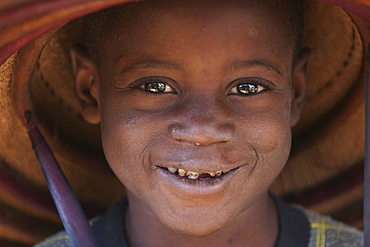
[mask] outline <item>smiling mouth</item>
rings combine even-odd
[[[179,169],[170,167],[165,167],[157,166],[157,167],[167,171],[174,175],[176,175],[180,177],[186,178],[186,177],[192,180],[209,180],[215,178],[219,178],[233,170],[237,169],[240,167],[232,168],[234,169],[215,171],[202,172],[188,171],[187,171],[183,169]]]

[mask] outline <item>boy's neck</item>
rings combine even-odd
[[[130,247],[164,246],[190,247],[225,246],[250,246],[259,247],[274,246],[278,236],[278,214],[274,203],[270,196],[266,194],[259,200],[250,207],[219,230],[209,235],[202,237],[194,237],[176,232],[162,224],[158,219],[150,210],[140,203],[138,199],[130,197],[129,207],[127,208],[125,225],[127,240]]]

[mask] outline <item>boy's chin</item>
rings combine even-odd
[[[178,233],[177,234],[189,237],[200,238],[209,236],[215,233],[225,226],[229,223],[229,217],[221,217],[207,216],[191,215],[186,218],[181,218],[181,220],[175,220],[171,219],[169,222],[166,218],[162,223],[174,232]]]
[[[203,204],[201,207],[183,208],[173,211],[165,211],[161,210],[158,212],[153,212],[160,221],[164,227],[173,232],[179,236],[184,236],[197,238],[210,237],[217,232],[219,235],[220,230],[225,233],[236,225],[242,222],[247,223],[242,219],[248,218],[248,210],[244,209],[249,205],[239,205],[232,207],[229,205],[210,205],[208,206]]]

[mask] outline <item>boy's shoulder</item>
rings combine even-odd
[[[344,224],[333,219],[327,216],[317,214],[313,212],[306,209],[300,208],[306,215],[310,225],[310,236],[309,247],[359,247],[363,246],[363,233],[357,229]]]
[[[96,236],[100,246],[118,247],[125,247],[127,246],[123,228],[124,216],[125,209],[127,206],[127,200],[123,200],[113,205],[113,206],[108,209],[106,213],[100,216],[93,218],[90,223]],[[63,231],[46,239],[34,247],[70,247],[72,246],[69,240],[67,233]]]
[[[46,239],[42,242],[34,246],[35,247],[70,247],[71,245],[67,234],[63,231],[64,232],[60,232]]]
[[[327,216],[315,213],[301,206],[292,204],[288,204],[276,196],[272,195],[278,210],[279,216],[280,233],[279,234],[280,241],[278,247],[322,247],[363,247],[363,236],[362,232],[353,227],[348,226],[343,223],[334,220]]]

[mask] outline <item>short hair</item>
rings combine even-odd
[[[102,51],[101,46],[102,37],[110,37],[110,35],[115,28],[114,22],[123,15],[122,8],[129,9],[132,4],[139,4],[134,2],[132,3],[126,3],[109,8],[89,15],[83,18],[83,33],[84,33],[82,42],[88,53],[96,64],[99,65],[99,60]],[[267,4],[273,4],[280,5],[286,12],[285,18],[286,24],[286,31],[289,36],[288,37],[294,46],[294,56],[296,56],[301,45],[303,25],[304,0],[265,0]],[[276,14],[282,14],[277,9]],[[188,0],[193,1],[195,0]],[[261,0],[254,0],[259,1]]]

